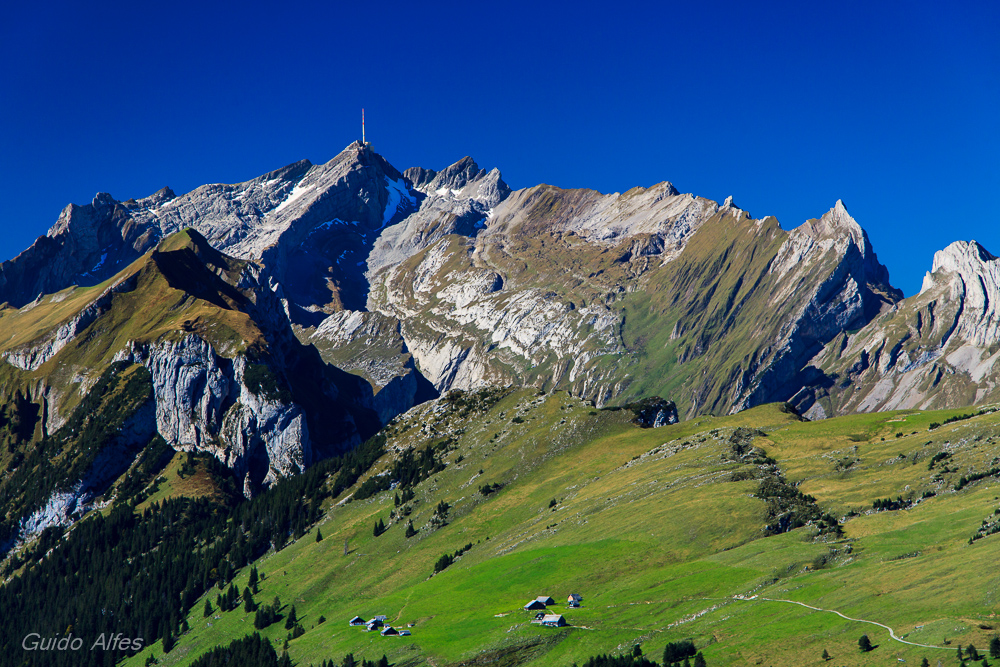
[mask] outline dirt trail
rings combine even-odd
[[[945,650],[954,650],[954,647],[947,647],[921,644],[903,639],[896,635],[895,631],[890,627],[884,624],[869,620],[850,617],[838,611],[829,609],[824,609],[793,600],[767,598],[755,596],[749,597],[737,597],[736,599],[749,601],[750,600],[755,600],[777,602],[782,602],[799,605],[812,610],[831,613],[835,614],[847,620],[857,622],[872,624],[888,630],[892,639],[904,644],[926,648]]]

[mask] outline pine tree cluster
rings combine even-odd
[[[64,537],[54,531],[44,538],[46,550],[33,549],[27,557],[27,567],[0,589],[0,604],[6,629],[0,636],[0,667],[19,664],[22,653],[17,642],[31,632],[56,637],[72,626],[75,636],[92,637],[120,632],[129,637],[143,637],[148,645],[160,637],[170,644],[184,631],[184,618],[199,598],[214,587],[231,588],[215,600],[222,612],[240,603],[232,579],[236,572],[272,549],[281,549],[293,538],[301,537],[320,517],[320,505],[325,498],[337,495],[354,483],[384,452],[385,436],[376,436],[346,455],[319,462],[300,475],[284,479],[262,495],[230,508],[212,499],[175,498],[136,513],[136,498],[117,503],[106,516],[98,513],[74,526]],[[120,652],[87,651],[83,652],[52,652],[44,657],[48,665],[75,667],[113,663],[127,654]],[[250,589],[256,589],[252,570]]]
[[[217,647],[204,654],[191,663],[191,667],[231,667],[235,665],[242,667],[279,667],[279,659],[271,643],[257,632],[234,641],[225,647]]]
[[[390,667],[389,662],[385,654],[377,661],[363,660],[359,662],[355,659],[353,654],[347,654],[342,662],[338,663],[331,659],[322,661],[318,667]]]

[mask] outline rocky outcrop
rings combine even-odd
[[[420,402],[436,397],[438,393],[417,369],[402,334],[399,319],[375,312],[341,311],[328,316],[305,340],[316,346],[325,361],[341,369],[363,376],[374,388],[373,406],[383,424]]]
[[[647,188],[636,187],[624,193],[603,194],[587,189],[563,190],[545,184],[518,191],[495,211],[496,219],[490,227],[507,236],[525,224],[532,228],[543,222],[546,228],[566,234],[571,233],[588,241],[606,246],[618,246],[623,239],[653,236],[657,238],[657,255],[663,254],[662,261],[668,261],[681,252],[692,234],[719,209],[718,203],[689,194],[680,194],[670,182],[662,182]]]
[[[974,240],[970,242],[958,241],[935,254],[931,271],[925,275],[920,294],[924,294],[935,290],[950,301],[961,304],[946,338],[954,337],[978,347],[985,347],[1000,340],[1000,311],[996,308],[1000,302],[1000,261]]]
[[[645,428],[655,428],[678,423],[679,418],[675,403],[657,396],[648,398],[635,403],[627,404],[624,408],[631,410],[635,415],[634,422]]]
[[[995,366],[1000,356],[1000,317],[996,306],[1000,293],[1000,261],[975,241],[958,241],[935,254],[931,271],[926,274],[920,293],[901,302],[863,328],[836,338],[811,360],[812,379],[794,398],[800,409],[813,418],[853,411],[868,411],[910,408],[939,408],[966,405],[1000,399],[1000,367]]]
[[[13,259],[0,263],[0,301],[19,307],[29,304],[41,295],[55,293],[72,285],[96,285],[114,275],[132,261],[155,246],[162,236],[148,221],[136,220],[131,210],[105,193],[98,193],[90,204],[82,206],[71,204],[65,208],[47,235],[38,238],[30,247]],[[143,201],[143,206],[163,201],[168,197],[162,192]]]
[[[384,299],[376,304],[381,313],[397,317],[408,349],[413,355],[422,374],[441,392],[451,388],[472,389],[496,382],[506,384],[522,364],[540,366],[552,360],[587,359],[589,354],[613,354],[622,350],[616,336],[618,320],[610,310],[597,304],[580,308],[559,298],[554,292],[538,289],[504,290],[504,279],[498,272],[469,265],[469,246],[442,240],[425,253],[420,263],[409,269],[390,269],[382,279]],[[562,371],[574,383],[580,370],[576,364],[569,368],[562,364]]]
[[[503,180],[498,168],[488,172],[480,168],[471,158],[466,157],[440,172],[419,168],[405,170],[404,176],[412,182],[419,197],[419,208],[399,222],[386,228],[377,238],[367,259],[369,281],[380,272],[400,263],[451,234],[473,237],[487,226],[495,208],[510,195],[511,190]]]
[[[769,274],[775,278],[775,287],[768,306],[776,309],[787,303],[796,304],[787,324],[774,342],[776,350],[768,368],[763,369],[735,403],[735,409],[741,409],[762,403],[788,400],[802,381],[799,374],[813,356],[841,332],[861,327],[902,298],[902,293],[890,285],[887,269],[879,263],[866,233],[848,213],[842,201],[838,200],[833,208],[817,220],[808,221],[790,233],[771,264]]]
[[[179,450],[208,452],[231,469],[249,490],[272,485],[278,478],[299,473],[312,462],[312,448],[305,416],[302,408],[245,381],[248,363],[244,356],[228,359],[219,357],[208,343],[195,335],[189,335],[179,340],[167,340],[151,345],[131,345],[118,359],[144,364],[151,372],[155,401],[156,429],[172,448]]]

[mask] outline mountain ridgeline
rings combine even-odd
[[[827,213],[786,232],[772,216],[757,220],[728,199],[721,204],[661,184],[610,194],[540,185],[512,192],[496,168],[487,172],[467,157],[442,170],[394,168],[368,145],[357,141],[324,165],[302,161],[242,183],[206,185],[179,196],[167,187],[146,198],[121,201],[100,192],[89,205],[68,205],[48,233],[15,258],[0,264],[0,399],[4,492],[10,497],[8,543],[73,520],[107,497],[156,441],[173,450],[210,455],[232,473],[239,493],[248,497],[324,458],[349,450],[411,407],[454,389],[518,386],[566,390],[598,407],[631,405],[657,395],[669,399],[671,419],[735,412],[768,402],[788,401],[809,418],[892,408],[943,408],[997,398],[999,261],[976,243],[959,242],[938,253],[920,294],[903,300],[864,232],[839,200]],[[93,455],[74,458],[81,432],[67,427],[115,406],[118,430],[86,443]],[[138,384],[145,399],[118,403],[119,387]],[[17,486],[29,469],[47,482]]]

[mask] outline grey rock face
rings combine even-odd
[[[121,354],[119,358],[145,365],[151,372],[155,398],[156,430],[176,450],[208,452],[229,468],[252,489],[271,485],[280,477],[299,473],[312,462],[312,447],[304,414],[300,406],[258,394],[244,383],[247,361],[242,355],[231,360],[219,357],[208,343],[193,334],[178,341],[167,340],[150,346],[132,346]]]
[[[419,211],[382,233],[369,260],[371,287],[368,308],[401,320],[403,336],[422,374],[441,392],[452,388],[471,389],[492,383],[508,383],[521,374],[518,368],[539,366],[554,360],[560,382],[603,405],[621,392],[622,381],[594,368],[598,358],[625,352],[619,334],[621,315],[601,302],[579,308],[545,288],[507,285],[501,269],[492,262],[493,254],[504,254],[526,227],[544,221],[544,232],[575,235],[598,247],[610,247],[632,240],[629,255],[653,257],[662,264],[678,256],[693,233],[720,208],[714,202],[678,193],[669,182],[607,196],[591,190],[562,191],[545,185],[515,192],[501,199],[464,199],[476,214],[485,216],[470,229],[460,227],[473,219],[452,208],[440,224],[432,214],[451,204],[450,193],[460,200],[474,187],[477,193],[493,191],[487,186],[494,171],[484,175],[471,161],[462,161],[440,173],[424,170],[406,171],[421,192],[437,196],[422,203]],[[470,237],[465,245],[448,242],[443,233]],[[420,264],[401,266],[403,258],[421,256]]]
[[[902,298],[902,293],[888,284],[888,270],[879,263],[866,233],[848,213],[839,199],[833,208],[817,220],[808,221],[791,232],[772,263],[769,272],[778,280],[770,302],[776,307],[788,302],[801,304],[795,317],[790,320],[787,329],[775,343],[776,352],[770,365],[749,382],[741,397],[734,401],[736,410],[763,403],[788,400],[805,379],[799,373],[826,344],[844,330],[861,327]],[[818,284],[808,278],[820,271],[825,271],[827,278]]]
[[[903,301],[859,331],[836,338],[810,361],[816,378],[796,396],[796,402],[812,416],[825,416],[846,412],[914,408],[929,409],[972,404],[1000,399],[1000,367],[995,366],[1000,356],[1000,318],[996,306],[1000,293],[1000,261],[977,242],[958,241],[935,254],[932,269],[925,277],[920,293]]]
[[[415,367],[402,333],[400,320],[377,312],[342,311],[329,315],[306,340],[317,347],[324,360],[346,371],[360,375],[370,382],[374,389],[373,406],[383,424],[420,402],[435,397],[437,393]]]
[[[948,337],[955,337],[978,347],[984,347],[1000,340],[1000,312],[996,309],[1000,298],[1000,261],[974,240],[970,242],[957,241],[935,254],[931,271],[925,275],[920,294],[936,289],[946,290],[950,301],[961,302],[962,306]]]
[[[672,401],[667,401],[660,397],[653,397],[628,406],[636,415],[635,422],[645,428],[655,428],[678,423],[679,418],[676,406]]]
[[[13,259],[0,263],[0,299],[18,307],[26,305],[41,295],[54,293],[72,285],[96,285],[111,276],[143,253],[154,247],[159,238],[158,234],[150,231],[149,225],[134,220],[129,210],[105,193],[99,193],[90,205],[80,206],[72,204],[65,208],[47,235],[40,237],[29,248]],[[148,200],[163,200],[162,191]]]
[[[369,280],[387,268],[398,264],[450,234],[473,237],[486,227],[495,207],[510,195],[510,189],[502,179],[498,169],[487,172],[479,167],[471,158],[466,157],[440,172],[418,168],[407,169],[403,174],[412,181],[418,194],[418,209],[397,223],[386,228],[375,241],[367,262]]]
[[[301,161],[244,183],[205,185],[178,197],[166,189],[144,199],[119,202],[100,192],[89,206],[69,205],[49,232],[18,257],[0,265],[0,300],[19,306],[31,302],[38,294],[55,292],[71,285],[96,285],[156,245],[163,237],[191,226],[200,232],[215,248],[233,257],[263,261],[299,305],[325,305],[346,298],[364,304],[364,258],[376,231],[409,212],[416,205],[403,176],[366,145],[356,142],[323,166]],[[328,282],[344,284],[345,289],[331,291]]]
[[[689,194],[680,194],[670,182],[662,182],[647,188],[634,188],[624,193],[603,194],[585,189],[564,191],[544,185],[518,191],[495,211],[496,220],[490,225],[491,233],[509,233],[525,223],[544,217],[549,227],[564,233],[571,232],[591,242],[606,246],[617,245],[624,239],[645,236],[656,236],[662,261],[668,261],[681,252],[692,234],[719,209],[718,203]],[[557,201],[559,205],[552,209],[547,208]]]

